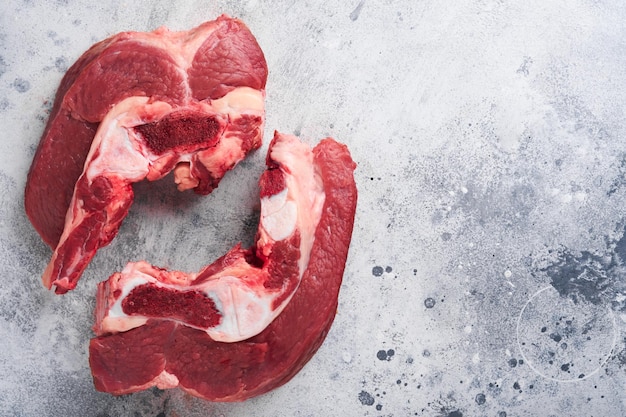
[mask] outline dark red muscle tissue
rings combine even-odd
[[[116,395],[127,394],[155,386],[164,389],[178,387],[198,397],[214,401],[239,401],[260,395],[289,381],[307,362],[323,343],[334,319],[355,217],[357,193],[353,172],[356,166],[346,146],[328,137],[312,148],[293,136],[276,133],[268,148],[267,167],[260,179],[261,217],[253,246],[245,249],[239,245],[195,274],[173,271],[134,261],[97,286],[95,334],[89,345],[89,360],[96,389]],[[123,32],[94,45],[68,70],[59,87],[50,116],[29,171],[25,194],[25,210],[35,229],[55,252],[43,276],[44,284],[62,294],[74,288],[95,253],[114,238],[133,201],[132,183],[145,179],[156,180],[173,171],[178,188],[206,195],[217,186],[221,178],[251,151],[261,146],[265,117],[264,97],[268,72],[264,55],[251,31],[239,20],[224,16],[185,32],[172,32],[162,27],[151,33]]]

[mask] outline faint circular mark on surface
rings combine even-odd
[[[573,382],[585,379],[598,372],[607,362],[616,344],[618,336],[617,324],[613,313],[609,308],[581,301],[575,302],[570,298],[560,296],[553,287],[547,287],[538,291],[526,302],[519,315],[516,328],[518,347],[526,363],[539,375],[550,380],[564,382]]]

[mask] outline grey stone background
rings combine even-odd
[[[626,4],[620,0],[524,1],[472,0],[460,2],[359,0],[340,2],[290,1],[58,1],[8,0],[0,4],[0,277],[0,415],[5,416],[405,416],[626,416],[626,244],[624,210],[626,199]],[[266,138],[275,130],[298,134],[311,144],[329,135],[347,144],[358,164],[356,178],[361,196],[335,324],[319,352],[291,382],[269,394],[238,404],[210,404],[175,390],[151,390],[117,398],[93,390],[87,355],[96,284],[131,260],[145,259],[157,265],[192,271],[212,261],[240,240],[249,244],[256,226],[257,178],[263,168],[265,146],[226,177],[216,192],[205,198],[176,193],[170,180],[138,185],[136,202],[114,243],[99,252],[75,291],[61,298],[44,290],[39,277],[51,255],[23,213],[22,198],[26,175],[63,72],[94,42],[123,30],[188,29],[223,12],[243,19],[255,34],[269,61]]]

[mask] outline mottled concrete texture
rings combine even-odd
[[[8,0],[0,4],[0,276],[0,415],[5,416],[384,416],[509,416],[626,416],[626,83],[626,4],[621,0],[525,1],[477,0],[450,2],[429,0],[313,2],[297,1],[58,1]],[[226,13],[245,19],[264,49],[269,67],[266,137],[275,129],[297,133],[312,144],[328,134],[348,144],[358,165],[359,207],[336,320],[324,346],[299,375],[282,388],[242,404],[211,404],[177,391],[152,390],[118,398],[93,390],[87,353],[96,284],[130,260],[147,259],[154,264],[195,271],[241,240],[250,243],[256,224],[256,184],[267,145],[225,178],[216,193],[204,198],[176,192],[170,180],[137,186],[137,201],[114,243],[99,253],[75,291],[61,298],[45,291],[38,279],[51,254],[27,221],[21,204],[26,175],[62,74],[94,42],[122,30],[186,29]]]

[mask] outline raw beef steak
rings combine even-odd
[[[122,271],[99,285],[95,332],[100,334],[124,331],[144,324],[151,318],[174,320],[205,331],[216,341],[232,342],[246,339],[260,333],[283,309],[297,288],[308,263],[310,250],[314,241],[314,233],[320,218],[325,196],[322,181],[315,171],[312,149],[292,136],[276,135],[270,146],[267,162],[270,168],[261,179],[261,215],[254,250],[244,250],[237,246],[219,260],[196,274],[187,274],[176,271],[169,272],[149,265],[145,262],[131,263]]]
[[[355,166],[346,147],[329,138],[322,140],[312,151],[294,137],[276,133],[268,152],[267,169],[260,179],[262,212],[255,246],[247,251],[237,247],[195,275],[155,268],[143,262],[131,264],[98,287],[95,331],[98,336],[90,342],[90,363],[96,389],[115,394],[124,394],[152,387],[167,388],[179,387],[199,397],[215,401],[239,401],[264,393],[285,383],[299,371],[321,345],[335,316],[337,301],[352,232],[357,196],[353,173]]]
[[[60,293],[73,289],[95,252],[113,239],[132,202],[132,183],[144,179],[155,180],[174,170],[179,190],[194,189],[197,193],[206,194],[216,187],[223,175],[252,150],[260,147],[263,132],[265,87],[267,68],[263,53],[247,27],[239,20],[223,16],[186,32],[171,32],[164,28],[148,33],[127,32],[116,35],[93,46],[71,67],[61,82],[50,117],[29,172],[25,195],[25,211],[44,241],[56,250],[43,276],[44,284]]]

